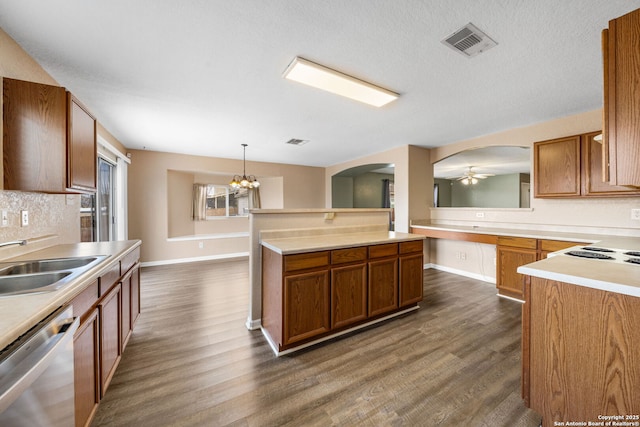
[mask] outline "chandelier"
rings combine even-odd
[[[249,175],[247,178],[246,171],[246,150],[247,144],[241,144],[243,147],[243,172],[242,176],[238,175],[235,175],[230,183],[230,186],[235,189],[244,188],[257,188],[260,184],[257,179],[254,175]]]

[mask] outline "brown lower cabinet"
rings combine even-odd
[[[496,251],[496,285],[499,295],[510,297],[524,301],[524,276],[517,272],[517,267],[527,264],[546,258],[548,253],[583,244],[579,242],[574,242],[503,236],[498,236]]]
[[[74,373],[75,395],[75,411],[76,425],[83,426],[87,424],[93,417],[98,407],[100,400],[100,360],[99,347],[100,333],[99,312],[98,308],[93,308],[88,314],[77,331],[74,336]]]
[[[402,310],[422,300],[423,282],[423,240],[347,248],[288,255],[282,255],[263,246],[262,265],[262,325],[280,351],[292,348],[302,344]]]
[[[140,251],[136,248],[122,259],[107,268],[101,277],[86,288],[69,302],[73,307],[75,316],[80,317],[81,323],[74,336],[74,373],[75,395],[75,414],[76,426],[89,426],[100,402],[104,396],[116,370],[124,350],[140,312],[139,266],[138,262]]]
[[[121,298],[122,296],[120,283],[117,283],[111,290],[101,301],[98,305],[100,316],[100,355],[101,377],[101,397],[104,397],[107,388],[112,378],[116,368],[120,360],[122,347],[121,344],[121,333],[122,311]]]

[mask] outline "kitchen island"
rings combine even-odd
[[[376,231],[262,239],[262,331],[276,355],[282,355],[417,309],[422,298],[423,282],[423,244],[424,236],[380,230]]]
[[[527,406],[541,414],[544,426],[564,425],[568,422],[586,423],[574,425],[597,425],[605,420],[631,423],[618,425],[640,425],[640,353],[636,350],[640,339],[640,266],[621,260],[631,258],[624,253],[640,251],[640,238],[610,238],[598,242],[597,248],[605,248],[623,256],[607,260],[579,258],[562,253],[518,268],[519,273],[526,275],[522,325],[522,394]]]

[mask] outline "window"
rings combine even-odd
[[[81,206],[80,210],[81,228],[81,241],[111,241],[116,239],[115,220],[115,172],[116,166],[108,161],[99,156],[98,161],[98,167],[97,192],[94,194],[85,194],[81,195]]]
[[[207,184],[206,218],[211,219],[223,217],[228,217],[247,216],[249,211],[249,195],[247,189],[233,189],[226,185]]]

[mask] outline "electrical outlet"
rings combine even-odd
[[[204,242],[200,241],[198,244],[199,249],[203,249],[204,247]]]
[[[464,260],[462,261],[466,260],[467,256],[468,255],[464,252],[462,252],[461,255],[461,260]]]
[[[22,210],[21,213],[21,226],[23,226],[24,227],[29,225],[29,220],[28,211],[26,210]]]
[[[8,215],[7,210],[2,210],[1,213],[1,226],[4,227],[8,226]]]
[[[456,259],[460,259],[461,258],[461,254],[460,252],[456,252]]]
[[[640,220],[640,209],[631,209],[631,219],[634,220]]]
[[[476,212],[476,218],[484,218],[485,215],[484,212]]]

